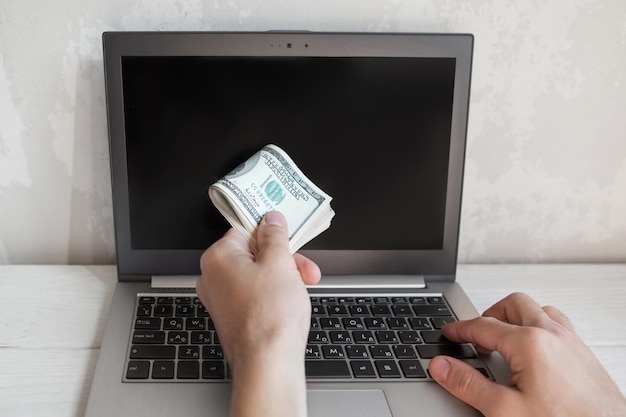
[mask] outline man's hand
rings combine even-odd
[[[455,396],[482,412],[485,416],[550,417],[562,416],[575,417],[626,416],[626,401],[606,371],[576,333],[570,322],[556,307],[541,307],[527,295],[516,292],[491,307],[479,318],[447,324],[443,329],[444,336],[453,341],[474,343],[479,351],[486,353],[496,351],[503,355],[513,372],[509,387],[494,383],[464,362],[448,357],[436,357],[431,361],[429,370],[433,378]]]
[[[231,405],[231,415],[244,416],[304,416],[306,412],[306,392],[304,366],[304,354],[310,323],[311,306],[305,284],[316,284],[320,278],[320,270],[313,262],[299,254],[290,255],[286,221],[283,215],[277,212],[270,212],[264,218],[257,229],[257,239],[259,250],[256,256],[251,253],[244,237],[238,232],[232,229],[204,253],[201,259],[202,274],[196,285],[199,298],[206,307],[214,322],[232,372],[233,390]]]

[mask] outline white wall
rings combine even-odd
[[[326,31],[399,31],[474,32],[476,41],[460,251],[461,262],[506,261],[626,261],[626,2],[622,0],[408,0],[404,1],[328,0],[305,1],[283,0],[179,1],[151,0],[60,0],[54,1],[0,0],[0,263],[113,263],[114,249],[100,35],[105,30],[243,30],[302,29]]]

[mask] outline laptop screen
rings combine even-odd
[[[264,49],[242,54],[208,50],[201,53],[186,53],[184,47],[161,53],[168,34],[142,34],[153,41],[153,46],[133,54],[118,52],[116,69],[120,98],[108,98],[111,128],[111,110],[119,112],[122,124],[111,132],[114,191],[116,184],[115,150],[124,155],[122,216],[126,217],[121,234],[118,226],[119,206],[114,200],[119,261],[121,236],[125,252],[146,257],[171,254],[174,260],[196,256],[224,234],[229,226],[207,197],[207,188],[266,144],[276,144],[286,151],[309,178],[333,198],[332,206],[336,213],[330,228],[302,248],[311,257],[339,254],[358,257],[377,254],[430,254],[435,257],[451,249],[455,254],[457,237],[450,249],[449,226],[457,236],[460,192],[458,173],[459,157],[453,158],[455,142],[464,143],[468,86],[464,86],[465,113],[458,133],[458,81],[469,77],[469,65],[459,66],[459,61],[467,58],[450,53],[412,53],[388,55],[388,51],[369,46],[366,53],[315,53],[316,35],[310,34],[302,54],[294,53],[296,47],[278,46],[281,41],[268,40],[271,50]],[[456,222],[450,223],[450,203],[455,205]],[[416,260],[409,269],[417,272],[421,267]],[[394,36],[374,35],[392,41]],[[450,185],[456,189],[450,202]],[[341,265],[337,271],[352,272]],[[190,266],[180,265],[181,274]],[[169,265],[166,272],[176,273]]]

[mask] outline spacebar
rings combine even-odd
[[[305,361],[305,372],[307,378],[347,378],[352,377],[346,362],[342,360],[316,360],[314,361]]]

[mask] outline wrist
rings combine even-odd
[[[232,386],[231,415],[241,417],[265,415],[278,416],[306,416],[306,388],[304,364],[304,347],[296,346],[284,342],[276,345],[271,344],[261,347],[236,358],[231,368],[233,385]]]

